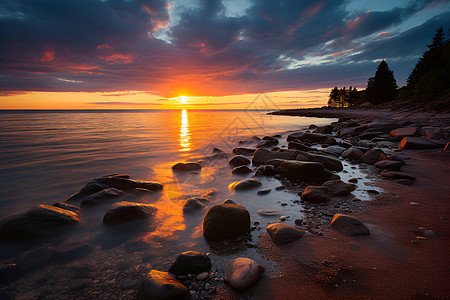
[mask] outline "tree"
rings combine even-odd
[[[328,106],[331,107],[336,107],[340,108],[350,106],[350,105],[355,103],[358,93],[356,88],[352,88],[352,86],[349,87],[351,88],[347,89],[344,87],[340,89],[336,87],[333,88],[330,93],[328,102]]]
[[[396,98],[397,94],[397,85],[393,73],[389,68],[387,63],[383,59],[378,66],[374,77],[369,78],[366,90],[366,96],[368,101],[373,104],[378,104],[386,102],[392,101]]]
[[[339,89],[336,87],[334,87],[331,91],[329,96],[328,105],[330,107],[337,107],[339,94]]]

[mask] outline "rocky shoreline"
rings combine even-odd
[[[213,149],[213,155],[194,162],[174,164],[173,173],[201,173],[205,163],[217,160],[227,160],[233,176],[245,178],[231,183],[228,188],[232,194],[255,191],[260,198],[278,191],[292,194],[292,203],[281,202],[279,207],[298,207],[299,216],[281,214],[282,210],[262,208],[256,212],[262,218],[271,217],[266,224],[252,220],[246,206],[231,199],[212,205],[204,198],[191,198],[184,201],[183,212],[186,218],[197,212],[206,211],[202,224],[202,232],[216,258],[233,252],[236,257],[226,260],[212,259],[210,254],[193,251],[176,254],[172,262],[165,262],[167,269],[154,269],[145,263],[146,248],[143,241],[127,242],[126,247],[139,248],[126,259],[119,256],[100,263],[86,242],[67,242],[59,244],[40,243],[10,259],[0,262],[0,279],[5,283],[0,290],[0,297],[7,299],[69,299],[81,294],[100,299],[141,299],[154,298],[177,299],[203,299],[248,297],[257,299],[290,298],[288,293],[268,291],[270,281],[282,286],[287,282],[292,283],[292,264],[297,258],[288,259],[286,253],[299,249],[306,243],[319,243],[333,237],[337,239],[356,239],[360,236],[377,241],[379,230],[367,221],[361,213],[371,207],[381,205],[391,201],[377,186],[387,181],[395,185],[388,188],[393,190],[417,185],[415,176],[403,170],[411,164],[409,151],[426,151],[432,155],[439,153],[449,162],[450,115],[401,111],[315,109],[286,114],[320,117],[340,117],[339,121],[326,126],[318,127],[312,124],[308,130],[255,138],[241,143],[255,147],[236,147],[232,156],[218,149]],[[63,203],[39,206],[0,221],[0,237],[2,241],[20,239],[38,238],[45,242],[45,237],[75,227],[85,210],[110,203],[102,222],[116,231],[149,224],[158,210],[154,205],[128,201],[126,195],[164,192],[163,184],[133,180],[125,174],[112,174],[92,180]],[[313,298],[334,295],[333,291],[323,292],[338,285],[352,286],[348,281],[356,279],[354,269],[339,262],[340,257],[325,257],[322,261],[308,262],[313,284],[308,286],[316,292],[304,298]],[[282,276],[280,271],[265,276],[267,266],[247,257],[245,251],[250,248],[257,248],[265,258],[286,265],[287,277]],[[71,278],[64,278],[69,283],[57,293],[51,291],[51,286],[61,284],[60,279],[49,275],[58,264],[68,264],[72,270]],[[363,178],[350,176],[351,169],[366,169],[371,185],[366,180],[363,192],[369,195],[369,201],[363,201],[356,196],[361,191]],[[438,235],[434,228],[424,226],[410,243],[417,244]],[[274,189],[264,185],[262,178],[272,178],[280,182]],[[39,286],[38,292],[27,290],[26,282],[32,280]],[[353,292],[340,291],[339,296],[349,297],[356,296]],[[88,257],[89,263],[79,263],[79,258]],[[279,251],[287,251],[282,258],[276,256]],[[410,206],[421,205],[415,201],[407,201]],[[258,236],[258,241],[252,241],[252,234]],[[441,290],[432,295],[444,296]],[[297,296],[301,293],[292,286]],[[394,296],[387,291],[384,296]],[[42,269],[50,265],[50,270]]]

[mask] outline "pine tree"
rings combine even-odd
[[[378,66],[374,77],[369,78],[366,90],[367,91],[366,96],[369,102],[373,104],[378,104],[386,102],[392,101],[396,98],[397,94],[397,85],[393,73],[389,68],[387,63],[383,59]]]
[[[334,87],[331,91],[329,97],[328,106],[331,107],[337,107],[339,94],[339,89],[336,87]]]

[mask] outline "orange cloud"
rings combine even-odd
[[[99,58],[111,63],[126,64],[130,63],[132,62],[132,58],[133,57],[118,53],[117,54],[113,54],[109,56],[100,56]]]
[[[98,45],[97,48],[98,49],[113,49],[113,47],[107,44],[100,44],[102,45]]]
[[[49,49],[47,50],[46,50],[39,60],[41,62],[48,62],[53,60],[55,56],[55,52],[53,50]]]

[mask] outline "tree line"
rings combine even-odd
[[[386,61],[382,60],[378,66],[374,76],[368,79],[366,90],[359,91],[355,88],[346,89],[346,87],[340,88],[334,87],[331,91],[329,97],[328,106],[333,107],[347,107],[356,104],[367,102],[375,105],[396,100],[407,100],[416,102],[433,100],[450,97],[450,39],[445,36],[442,25],[436,32],[430,45],[427,45],[428,49],[423,54],[408,77],[406,86],[398,88],[393,71],[390,70]]]

